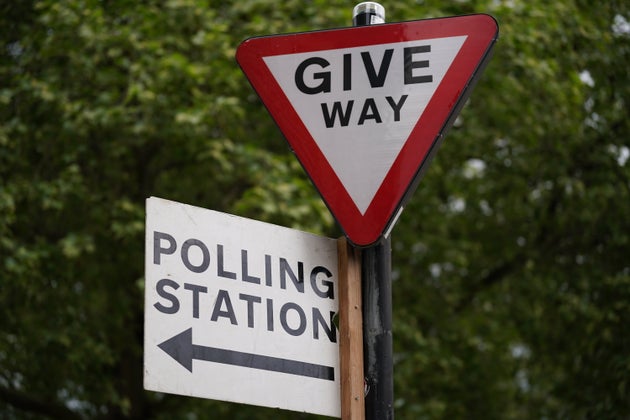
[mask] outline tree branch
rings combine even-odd
[[[84,418],[76,412],[61,404],[54,401],[47,401],[38,399],[28,394],[4,386],[0,386],[0,400],[4,401],[16,408],[28,412],[43,415],[55,419],[81,420]]]
[[[513,259],[502,263],[495,267],[483,277],[476,284],[456,305],[454,309],[455,313],[460,313],[471,304],[477,294],[483,290],[489,288],[503,280],[506,276],[523,265],[524,258],[518,256]]]

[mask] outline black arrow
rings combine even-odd
[[[197,345],[192,344],[192,327],[158,345],[157,346],[192,373],[192,363],[193,359],[277,372],[328,380],[334,380],[334,371],[333,367],[273,357]]]

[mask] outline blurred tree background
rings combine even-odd
[[[0,417],[8,419],[243,419],[316,418],[310,415],[147,392],[142,386],[144,199],[156,196],[335,237],[340,231],[234,60],[235,48],[249,36],[350,26],[353,2],[311,0],[174,0],[155,2],[124,0],[1,0],[0,9],[0,269]],[[625,1],[543,0],[420,1],[383,3],[390,22],[482,12],[492,14],[500,24],[500,38],[491,62],[393,232],[395,391],[396,417],[403,419],[617,419],[630,417],[630,3]]]

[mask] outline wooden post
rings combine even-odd
[[[339,299],[340,367],[341,376],[340,380],[341,390],[341,420],[365,420],[364,390],[363,331],[361,285],[361,254],[360,250],[351,246],[344,236],[338,240]]]

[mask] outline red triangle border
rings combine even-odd
[[[359,246],[368,246],[378,242],[385,233],[389,231],[398,211],[410,196],[445,134],[457,115],[479,74],[489,58],[491,50],[498,36],[498,25],[492,16],[482,14],[460,16],[368,26],[259,37],[247,39],[238,47],[236,59],[278,126],[335,218],[350,241]],[[366,212],[362,215],[266,65],[262,57],[268,56],[342,49],[391,43],[459,36],[468,36],[465,41],[386,176]]]

